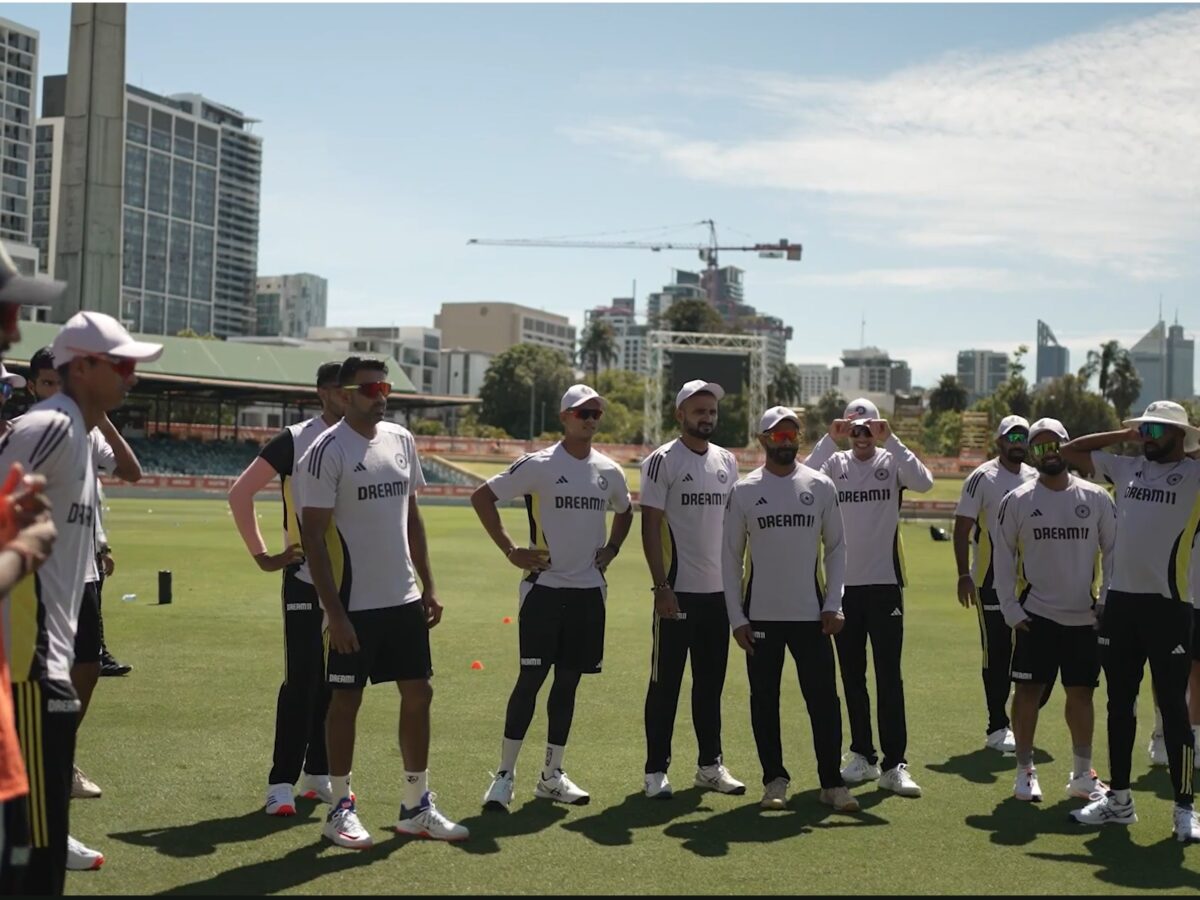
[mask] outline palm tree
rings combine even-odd
[[[1089,349],[1086,362],[1079,372],[1079,377],[1086,382],[1094,376],[1098,378],[1099,393],[1111,403],[1121,418],[1127,417],[1130,407],[1140,394],[1141,381],[1128,351],[1115,340],[1104,342],[1099,352]]]
[[[784,405],[791,406],[801,401],[802,384],[798,368],[793,364],[785,363],[777,368],[771,381],[768,386],[768,402],[772,405]]]
[[[607,368],[616,359],[617,351],[615,332],[610,323],[598,319],[592,321],[586,328],[580,341],[579,356],[581,366],[591,371],[593,384],[595,383],[602,365]]]

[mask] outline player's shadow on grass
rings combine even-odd
[[[699,810],[704,799],[705,791],[696,788],[674,792],[673,798],[666,800],[650,799],[640,790],[630,794],[618,805],[606,808],[594,815],[573,820],[563,826],[565,830],[576,831],[598,844],[606,846],[632,845],[634,829],[661,827]]]
[[[537,799],[529,801],[509,812],[484,811],[477,815],[459,822],[470,830],[471,838],[454,845],[466,853],[481,855],[492,854],[500,851],[500,839],[533,834],[546,830],[568,815],[568,810],[564,805],[546,800]]]
[[[969,827],[991,832],[991,843],[1003,846],[1021,846],[1033,843],[1039,836],[1048,834],[1071,835],[1087,835],[1089,828],[1074,822],[1069,815],[1072,810],[1086,806],[1087,800],[1068,798],[1052,805],[1017,800],[1010,795],[997,805],[990,815],[968,815],[964,821]]]
[[[1063,854],[1032,852],[1031,857],[1047,861],[1095,866],[1094,876],[1099,880],[1117,888],[1163,891],[1189,887],[1193,893],[1200,892],[1200,873],[1185,866],[1186,858],[1195,851],[1178,842],[1168,830],[1169,820],[1164,816],[1153,823],[1164,836],[1160,841],[1146,848],[1133,843],[1128,827],[1112,825],[1100,827],[1098,831],[1088,829],[1083,833],[1093,835],[1084,845],[1086,852]]]
[[[1160,799],[1173,800],[1175,795],[1172,785],[1169,770],[1165,765],[1160,767],[1152,767],[1143,773],[1136,781],[1132,782],[1130,786],[1135,795],[1142,792],[1151,792]]]
[[[322,816],[311,816],[316,804],[302,802],[297,807],[298,814],[290,817],[266,816],[259,807],[244,814],[173,826],[112,833],[108,836],[124,842],[154,849],[164,855],[183,858],[211,855],[221,844],[237,844],[262,839],[294,827],[303,826],[319,831]]]
[[[1015,756],[1008,754],[1003,754],[994,749],[984,747],[949,758],[943,763],[926,764],[925,768],[933,772],[958,776],[971,783],[988,785],[996,784],[1004,773],[1012,773],[1015,769]],[[1053,757],[1038,748],[1035,752],[1035,764],[1052,763]]]
[[[691,821],[676,823],[665,829],[666,836],[683,840],[682,847],[698,856],[719,857],[727,855],[732,843],[761,844],[784,840],[827,828],[861,828],[887,824],[887,820],[868,812],[883,799],[881,791],[855,795],[863,809],[857,813],[838,813],[818,802],[818,791],[813,790],[791,795],[786,811],[770,812],[761,810],[757,801],[752,801],[727,812]]]
[[[168,894],[223,896],[265,895],[303,886],[317,878],[372,864],[384,859],[411,842],[411,838],[397,836],[384,828],[375,833],[385,835],[372,849],[359,851],[336,847],[315,833],[313,842],[293,850],[282,857],[228,869],[204,880],[181,885],[162,892]]]

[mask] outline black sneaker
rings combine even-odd
[[[131,665],[121,663],[114,658],[111,654],[106,651],[101,655],[101,667],[100,672],[101,676],[123,676],[129,673],[132,669]]]

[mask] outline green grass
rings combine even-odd
[[[791,666],[785,672],[783,704],[785,754],[797,793],[787,812],[759,814],[759,767],[749,726],[745,669],[734,649],[724,698],[726,762],[751,788],[743,798],[702,794],[689,787],[695,748],[686,698],[679,707],[672,774],[679,790],[672,802],[646,802],[640,794],[644,746],[642,712],[650,649],[648,577],[635,537],[611,569],[605,674],[583,680],[566,761],[569,772],[593,794],[592,806],[571,809],[531,799],[546,723],[540,708],[518,769],[518,799],[511,814],[481,816],[478,804],[496,762],[506,699],[517,671],[516,630],[501,618],[515,613],[517,577],[465,507],[425,507],[433,562],[447,616],[433,635],[436,692],[430,780],[443,810],[471,826],[472,839],[460,847],[402,840],[387,832],[399,805],[401,763],[396,745],[397,692],[386,685],[368,689],[360,719],[354,782],[363,820],[379,843],[367,853],[332,848],[320,838],[322,809],[301,801],[299,816],[279,821],[261,813],[283,659],[277,576],[260,573],[245,554],[223,502],[114,499],[107,522],[119,568],[106,588],[106,631],[112,649],[136,668],[124,679],[102,679],[79,739],[79,765],[105,789],[103,798],[72,803],[72,833],[108,856],[103,871],[70,875],[69,893],[344,894],[451,893],[1105,893],[1136,890],[1194,894],[1200,887],[1200,848],[1185,849],[1171,839],[1167,773],[1146,767],[1147,715],[1136,746],[1134,776],[1140,824],[1098,832],[1071,827],[1062,790],[1071,762],[1059,690],[1042,716],[1039,765],[1047,801],[1038,807],[1010,800],[1013,762],[981,749],[984,725],[976,617],[954,602],[951,544],[930,542],[925,524],[905,526],[910,578],[905,666],[912,770],[926,797],[907,801],[868,787],[855,790],[865,809],[856,816],[831,815],[818,804],[809,726]],[[155,604],[158,569],[174,570],[174,604]],[[1101,700],[1098,707],[1097,768],[1107,770]],[[261,503],[264,531],[274,540],[278,505]],[[504,510],[507,523],[519,531],[520,511]]]

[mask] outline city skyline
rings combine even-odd
[[[1177,307],[1189,337],[1196,331],[1190,310],[1200,292],[1200,264],[1185,252],[1198,236],[1196,170],[1171,134],[1200,115],[1183,99],[1200,89],[1185,51],[1200,35],[1200,11],[1158,6],[724,7],[294,7],[284,19],[262,6],[129,6],[128,81],[157,93],[202,92],[245,110],[265,140],[259,272],[315,271],[329,280],[329,323],[341,325],[429,325],[443,301],[509,302],[560,313],[581,328],[585,311],[638,288],[638,306],[677,269],[697,266],[688,253],[467,248],[467,238],[620,232],[712,216],[726,240],[749,243],[787,238],[806,246],[800,264],[725,253],[720,263],[746,269],[746,302],[796,328],[787,356],[791,362],[836,364],[840,350],[866,342],[909,362],[917,385],[954,370],[957,351],[972,346],[1003,352],[1036,344],[1036,319],[1048,322],[1074,363],[1109,338],[1131,347],[1154,322],[1160,296],[1168,323]],[[39,75],[65,71],[70,6],[9,4],[4,16],[40,31]],[[359,49],[333,73],[312,71],[303,60],[352,39]],[[685,62],[658,63],[664,32],[692,47]],[[399,61],[387,49],[401,32],[413,47]],[[678,240],[703,240],[702,229],[678,229]],[[455,25],[464,10],[477,24],[467,33]],[[222,66],[211,65],[214,41],[224,47]]]

